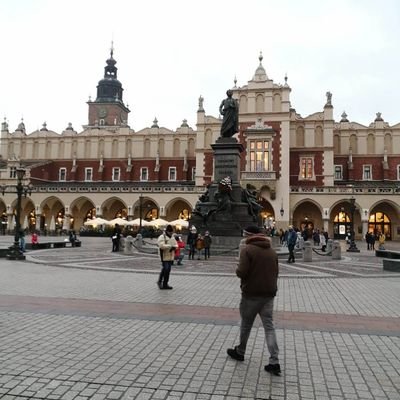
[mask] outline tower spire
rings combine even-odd
[[[110,58],[113,58],[114,47],[113,40],[111,42],[110,54]]]

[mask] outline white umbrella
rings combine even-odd
[[[117,225],[115,224],[122,225],[127,225],[128,223],[128,221],[121,218],[116,218],[110,221],[108,221],[108,225]]]
[[[183,228],[188,228],[189,224],[189,222],[183,219],[179,219],[169,222],[170,225],[175,226],[179,226]]]
[[[169,222],[163,219],[159,218],[151,221],[150,220],[149,226],[156,226],[154,227],[164,226],[169,224]]]
[[[136,218],[136,219],[129,221],[128,221],[127,225],[130,226],[140,226],[140,218]],[[142,226],[149,226],[150,224],[150,223],[142,218]]]
[[[94,218],[94,219],[86,221],[84,224],[86,226],[94,226],[105,225],[109,224],[110,221],[108,221],[104,219],[100,218]]]

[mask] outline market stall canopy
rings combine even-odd
[[[113,226],[117,224],[123,226],[128,224],[128,221],[124,219],[120,218],[116,218],[110,221],[108,221],[108,225],[113,225]]]
[[[136,218],[136,219],[129,221],[128,221],[126,225],[131,226],[140,226],[140,218]],[[149,222],[142,218],[141,225],[144,226],[151,226]]]
[[[85,222],[84,223],[85,226],[93,226],[106,225],[110,225],[110,221],[100,218],[96,218],[89,220]]]
[[[153,220],[149,222],[149,226],[154,226],[156,227],[165,226],[169,224],[169,222],[163,219],[159,218],[154,220]]]
[[[183,228],[188,228],[189,224],[189,222],[183,219],[177,219],[170,222],[169,223],[170,225],[179,227],[179,226]]]

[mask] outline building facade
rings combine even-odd
[[[206,114],[202,96],[198,102],[196,129],[189,127],[186,121],[174,131],[159,126],[156,119],[151,127],[136,132],[128,126],[129,108],[124,104],[122,83],[117,79],[116,63],[112,50],[104,71],[104,77],[98,82],[96,99],[88,101],[88,123],[80,133],[70,125],[61,134],[48,130],[45,123],[40,130],[27,134],[23,121],[12,133],[6,120],[2,123],[0,149],[0,180],[2,185],[16,186],[16,167],[21,166],[27,169],[26,180],[33,184],[33,193],[22,201],[22,224],[25,228],[46,230],[79,229],[86,220],[96,216],[111,219],[120,216],[131,220],[140,216],[146,219],[164,218],[170,220],[189,217],[199,197],[213,179],[213,151],[211,146],[220,135],[221,118]],[[235,82],[232,91],[239,104],[239,129],[237,140],[245,146],[241,156],[241,185],[255,188],[259,202],[263,207],[262,216],[265,226],[287,227],[289,223],[301,228],[305,226],[327,230],[331,237],[344,238],[353,222],[357,238],[363,237],[368,230],[385,232],[387,239],[400,239],[399,211],[400,191],[400,155],[394,151],[400,148],[400,124],[389,126],[378,112],[374,121],[368,127],[348,120],[344,112],[340,121],[334,121],[332,95],[328,92],[318,111],[304,118],[291,106],[290,91],[286,76],[283,84],[276,83],[267,76],[260,54],[259,64],[251,80],[239,88]],[[13,229],[16,202],[15,193],[4,193],[0,200],[0,216],[7,229]],[[351,210],[352,197],[356,208]]]

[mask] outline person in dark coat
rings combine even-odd
[[[76,244],[77,238],[75,232],[72,230],[70,230],[69,233],[69,240],[71,244],[72,247],[75,247],[75,242]]]
[[[120,224],[115,224],[115,226],[112,233],[112,252],[118,252],[119,250],[120,241],[121,235],[121,229],[119,225]]]
[[[289,263],[293,262],[294,264],[295,260],[294,249],[297,242],[297,233],[294,231],[293,226],[289,226],[288,234],[287,239],[287,244],[289,253],[288,262]]]
[[[212,239],[210,234],[209,231],[206,231],[203,239],[204,243],[204,253],[205,259],[210,258],[210,248],[212,243]]]
[[[277,282],[279,271],[278,257],[274,249],[272,249],[270,239],[265,236],[257,226],[249,226],[243,232],[246,239],[239,256],[239,263],[236,273],[241,280],[241,290],[242,294],[240,306],[241,323],[240,332],[240,344],[227,350],[227,354],[232,358],[238,361],[244,361],[248,339],[256,316],[259,314],[264,328],[267,346],[270,354],[269,360],[269,364],[263,368],[268,372],[275,375],[280,375],[281,371],[279,360],[279,352],[273,320],[273,310],[274,298],[277,292]]]

